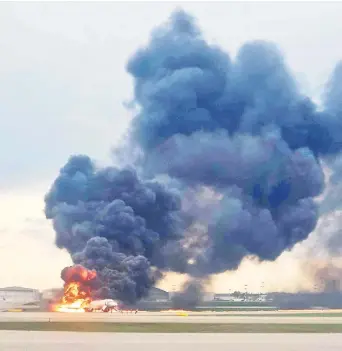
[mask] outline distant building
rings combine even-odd
[[[267,294],[255,294],[235,293],[222,293],[220,294],[215,294],[214,296],[214,300],[218,301],[237,302],[266,302],[270,301]]]
[[[267,294],[259,294],[256,300],[256,301],[263,302],[267,302],[269,300]]]
[[[40,300],[40,293],[38,290],[29,288],[18,287],[14,286],[15,287],[10,287],[0,288],[0,302],[18,303],[22,303],[39,302]]]
[[[42,299],[45,300],[53,300],[58,298],[63,295],[63,288],[53,288],[51,289],[47,289],[42,291]]]
[[[233,294],[229,293],[221,293],[219,294],[215,294],[214,296],[214,300],[221,301],[227,301],[236,302],[240,302],[245,300],[245,296],[241,294],[240,296],[237,296]]]
[[[165,291],[158,288],[152,287],[148,295],[144,298],[144,302],[145,301],[164,302],[169,301],[169,293]]]

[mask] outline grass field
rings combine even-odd
[[[55,331],[100,332],[129,332],[152,333],[342,333],[342,324],[248,324],[202,324],[154,323],[111,323],[89,322],[0,322],[0,330],[14,330],[37,331]]]
[[[265,318],[271,317],[269,318],[275,317],[279,318],[280,317],[311,317],[315,318],[328,317],[342,317],[342,312],[334,313],[325,312],[319,313],[308,312],[308,313],[303,312],[299,313],[288,313],[284,312],[284,313],[275,312],[273,313],[257,313],[252,314],[244,313],[236,313],[226,314],[214,313],[210,315],[212,316],[229,317],[267,317]],[[202,314],[200,312],[195,315],[198,316],[206,316],[208,315]]]

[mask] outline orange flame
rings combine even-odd
[[[85,312],[92,300],[91,295],[91,289],[87,282],[96,278],[96,271],[90,271],[85,268],[81,266],[72,266],[74,267],[69,267],[64,270],[64,280],[67,282],[64,287],[64,291],[63,296],[59,304],[52,306],[52,311],[63,312]],[[75,277],[77,277],[77,281],[75,281]]]

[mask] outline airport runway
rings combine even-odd
[[[176,334],[146,334],[130,333],[126,334],[118,333],[114,334],[108,333],[90,333],[56,332],[36,332],[0,331],[0,349],[4,351],[47,351],[73,351],[79,349],[83,351],[92,351],[96,349],[101,349],[101,351],[111,350],[116,350],[135,351],[139,350],[160,351],[188,351],[194,348],[197,351],[208,351],[209,348],[213,348],[217,351],[263,351],[272,350],[276,347],[277,351],[309,350],[312,351],[340,351],[342,348],[342,334]]]
[[[307,324],[316,323],[323,324],[327,323],[334,324],[342,324],[342,317],[312,316],[299,317],[293,316],[276,316],[268,317],[255,315],[251,316],[235,316],[231,314],[225,313],[199,313],[194,312],[187,315],[179,315],[175,312],[138,312],[137,314],[105,313],[59,313],[55,312],[51,313],[47,312],[4,312],[0,314],[0,322],[20,321],[43,322],[91,322],[107,322],[120,323],[120,322],[131,323],[218,323],[222,324],[227,323],[273,323],[284,324],[288,323],[295,324]]]

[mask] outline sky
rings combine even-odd
[[[65,265],[72,264],[69,255],[55,247],[53,231],[43,212],[45,195],[61,167],[72,154],[85,153],[104,165],[111,162],[111,149],[120,143],[132,116],[125,106],[132,97],[132,80],[125,70],[127,59],[141,46],[146,44],[151,30],[166,19],[175,8],[183,8],[197,18],[207,40],[219,45],[233,56],[244,42],[259,39],[269,40],[278,44],[303,91],[318,101],[323,86],[337,61],[342,59],[342,47],[340,43],[342,3],[228,2],[223,3],[121,2],[64,2],[24,2],[1,2],[0,7],[0,185],[0,265],[6,269],[1,270],[0,286],[18,285],[42,289],[61,286],[60,271]],[[259,265],[249,261],[244,262],[238,273],[217,277],[211,288],[217,291],[243,287],[247,282],[257,288],[263,280],[271,287],[290,287],[293,281],[301,280],[297,273],[301,263],[297,260],[303,249],[299,247],[294,253],[285,253],[276,263]],[[274,273],[279,264],[292,267],[280,283]],[[169,289],[180,282],[179,277],[172,276],[160,286]]]

